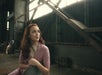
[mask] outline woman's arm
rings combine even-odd
[[[18,66],[22,69],[25,69],[29,67],[29,64],[21,64]]]
[[[45,75],[49,75],[49,69],[42,65],[40,62],[33,58],[32,57],[29,61],[29,64],[32,65],[37,66],[40,71]]]

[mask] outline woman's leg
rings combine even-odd
[[[12,73],[10,73],[6,75],[21,75],[21,72],[19,68],[16,69],[11,72]]]

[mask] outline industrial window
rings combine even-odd
[[[35,19],[43,16],[52,12],[52,9],[50,8],[45,4],[44,4],[39,7],[38,8],[35,14],[34,15],[33,19]],[[72,4],[82,1],[83,0],[48,0],[49,1],[50,1],[55,4],[58,4],[59,3],[58,7],[59,5],[59,8],[63,8]],[[33,9],[37,7],[40,2],[40,1],[44,1],[42,0],[30,0],[31,4],[30,2],[29,9],[30,13],[29,14],[29,19],[31,19],[33,12],[34,14]],[[47,0],[45,0],[46,2]]]
[[[7,26],[6,27],[8,31],[9,29],[9,21],[7,21]],[[10,14],[8,10],[7,12],[7,16],[8,18]]]

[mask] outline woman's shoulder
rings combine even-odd
[[[40,48],[45,49],[43,50],[48,50],[48,48],[45,44],[41,44],[40,42],[39,46],[40,44]]]
[[[49,55],[49,51],[50,52],[48,47],[44,44],[40,44],[40,50],[39,48],[40,52],[41,52],[45,55]]]

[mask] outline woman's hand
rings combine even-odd
[[[49,75],[49,69],[45,67],[41,64],[40,63],[40,62],[33,58],[32,57],[29,61],[29,65],[32,65],[37,66],[38,69],[45,75]]]
[[[29,65],[34,65],[35,66],[39,65],[39,61],[35,60],[37,59],[31,58],[29,61]]]

